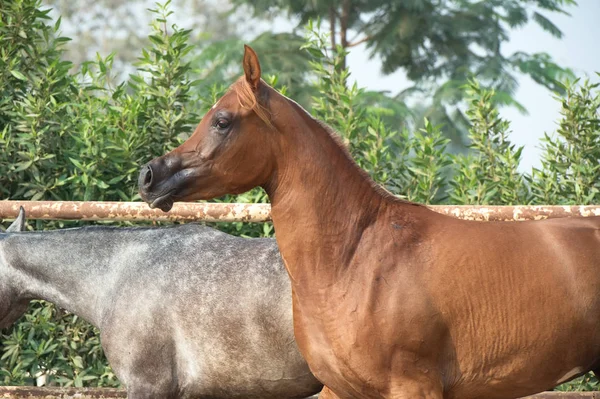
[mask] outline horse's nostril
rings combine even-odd
[[[149,187],[152,183],[153,176],[152,169],[149,164],[147,165],[142,172],[143,174],[142,182],[144,186],[145,187]]]

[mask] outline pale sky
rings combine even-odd
[[[551,19],[564,33],[563,39],[556,39],[533,23],[512,33],[511,40],[504,48],[504,54],[510,54],[519,50],[530,53],[541,52],[549,53],[559,65],[569,67],[579,76],[590,76],[594,82],[600,81],[595,72],[600,72],[600,0],[578,0],[578,7],[570,7],[571,17],[560,15],[551,15]],[[552,93],[524,76],[519,81],[520,86],[515,98],[528,109],[529,115],[524,115],[515,109],[505,108],[501,110],[501,115],[510,121],[512,130],[511,139],[515,144],[525,146],[521,168],[524,171],[530,171],[531,167],[539,165],[540,139],[545,133],[553,133],[559,116],[560,105],[553,97]],[[360,46],[351,50],[348,61],[352,75],[361,86],[374,90],[389,90],[393,95],[409,85],[401,72],[385,76],[380,73],[380,64],[378,60],[370,60],[369,55],[364,46]]]

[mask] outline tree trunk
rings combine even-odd
[[[336,45],[336,12],[335,7],[333,4],[329,9],[330,34],[331,43],[332,51],[335,51]]]
[[[347,49],[348,45],[347,34],[349,18],[350,18],[350,12],[351,0],[342,0],[342,11],[340,19],[340,42],[343,49]],[[342,70],[346,68],[346,56],[344,56],[342,61],[341,68]]]

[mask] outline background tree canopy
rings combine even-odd
[[[303,38],[296,32],[310,20],[320,19],[330,34],[330,50],[339,45],[345,51],[364,42],[373,56],[382,60],[382,72],[387,73],[403,70],[412,84],[409,88],[390,93],[368,92],[361,98],[366,104],[388,108],[385,122],[397,128],[405,126],[419,129],[425,116],[435,124],[445,124],[444,134],[452,139],[451,150],[463,151],[469,122],[464,112],[465,100],[463,86],[474,76],[484,88],[494,89],[493,102],[500,106],[512,106],[526,113],[525,108],[514,98],[518,85],[516,77],[524,74],[553,92],[565,94],[560,81],[574,76],[569,69],[554,62],[547,53],[530,54],[520,51],[507,55],[502,48],[508,41],[510,32],[532,21],[550,35],[560,38],[563,32],[551,20],[553,15],[567,13],[570,7],[576,4],[574,0],[498,0],[482,1],[460,0],[400,0],[391,2],[379,0],[315,0],[307,1],[285,0],[231,0],[227,1],[199,0],[175,0],[172,5],[175,11],[174,20],[196,32],[190,39],[195,48],[196,60],[193,65],[205,85],[228,81],[240,73],[236,50],[244,39],[262,53],[266,71],[278,75],[281,83],[289,87],[291,95],[304,105],[310,108],[310,85],[311,75],[307,57],[296,51]],[[69,57],[77,64],[93,56],[95,50],[116,52],[115,67],[127,69],[137,58],[136,52],[146,41],[148,18],[144,9],[153,5],[147,0],[120,1],[110,0],[72,2],[63,0],[47,0],[48,4],[56,7],[69,27],[66,31],[75,39],[70,45]],[[287,32],[273,33],[269,21],[282,16],[289,20]],[[346,68],[345,55],[339,67]]]
[[[0,199],[85,200],[116,200],[129,201],[138,199],[136,181],[140,165],[180,144],[193,130],[202,115],[215,101],[238,72],[243,50],[236,32],[227,38],[227,45],[191,35],[192,31],[172,24],[175,18],[168,6],[156,5],[144,16],[152,22],[137,50],[115,44],[115,54],[79,58],[75,64],[68,60],[74,53],[64,51],[69,39],[60,35],[61,19],[51,20],[50,11],[37,0],[0,0]],[[498,94],[481,82],[469,81],[466,88],[457,89],[465,103],[464,121],[468,135],[469,151],[452,155],[446,127],[424,118],[421,127],[402,128],[395,118],[415,111],[384,94],[369,92],[351,83],[345,61],[348,48],[331,48],[331,38],[310,21],[301,40],[295,33],[259,33],[253,42],[264,64],[268,82],[282,92],[310,104],[312,115],[334,127],[344,139],[358,163],[378,182],[397,195],[427,204],[600,204],[600,92],[598,84],[576,81],[561,86],[561,117],[557,130],[542,141],[543,159],[541,167],[526,173],[519,171],[522,149],[509,142],[510,122],[498,116]],[[48,385],[113,386],[120,385],[105,359],[95,329],[77,317],[44,302],[33,302],[27,314],[1,336],[0,379],[5,385],[36,384],[42,376]],[[256,237],[273,235],[272,224],[215,224],[228,233]],[[594,389],[599,382],[589,374],[559,388],[565,390]],[[260,189],[238,196],[219,199],[228,202],[266,202],[266,196]],[[34,222],[36,230],[81,225],[76,222]],[[129,60],[137,60],[128,76],[118,72]],[[301,66],[303,73],[292,73],[290,69]],[[128,56],[119,57],[121,48]],[[462,0],[458,5],[472,4]]]

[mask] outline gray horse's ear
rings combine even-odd
[[[9,232],[20,232],[25,231],[25,212],[23,207],[20,207],[19,213],[17,219],[10,225],[6,231]]]

